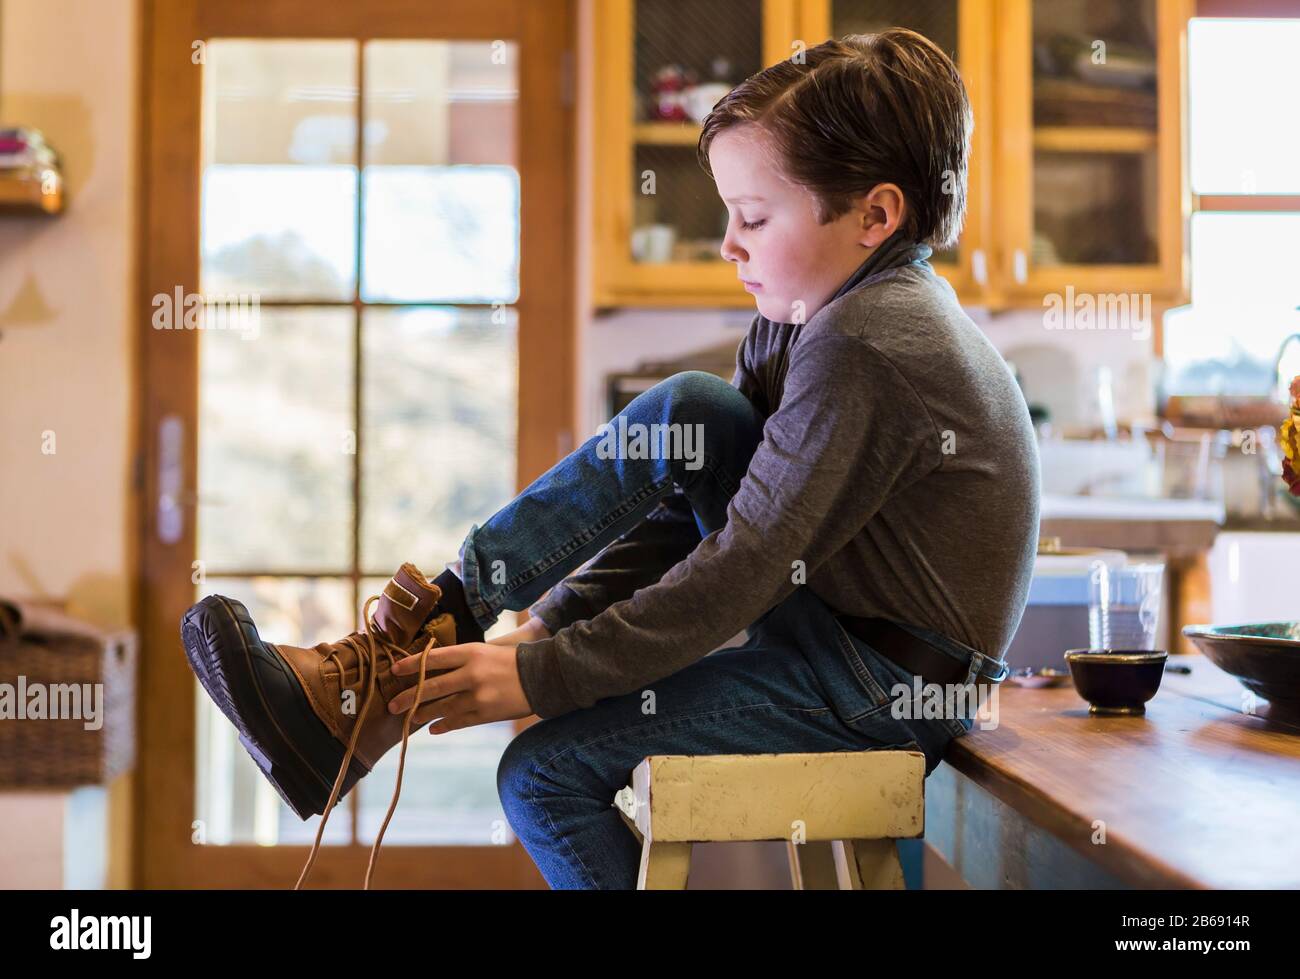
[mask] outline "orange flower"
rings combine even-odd
[[[1285,457],[1282,476],[1292,494],[1300,496],[1300,458],[1300,375],[1292,380],[1289,389],[1293,400],[1290,409],[1290,415],[1279,428],[1278,440]]]

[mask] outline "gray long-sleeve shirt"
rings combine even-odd
[[[671,496],[635,528],[554,588],[532,610],[554,635],[517,646],[521,684],[534,712],[544,719],[646,686],[702,658],[787,597],[803,581],[832,608],[851,615],[882,617],[933,629],[994,657],[1002,657],[1023,613],[1037,545],[1039,493],[1037,449],[1026,405],[1006,363],[958,304],[951,287],[928,265],[929,248],[892,238],[878,249],[806,324],[777,323],[757,314],[739,348],[733,382],[766,417],[763,438],[727,511],[727,525],[702,539],[683,496]]]

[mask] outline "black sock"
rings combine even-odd
[[[453,571],[446,569],[434,579],[433,583],[441,589],[442,595],[437,607],[442,611],[452,613],[456,626],[457,643],[484,642],[485,638],[483,631],[470,611],[466,601],[463,584]]]

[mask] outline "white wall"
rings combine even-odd
[[[138,26],[137,0],[0,0],[0,124],[37,127],[62,156],[69,207],[55,218],[0,216],[0,595],[65,600],[71,613],[105,625],[130,624],[128,579],[134,566],[130,485],[134,375],[131,309],[135,270],[134,248]],[[104,861],[83,851],[107,849],[107,886],[129,885],[132,774],[116,779],[92,823],[79,822],[58,853],[42,847],[50,833],[0,834],[0,886],[47,886],[92,880]],[[41,825],[53,805],[65,812],[72,796],[58,793],[29,793],[5,797],[6,820],[16,827]],[[43,432],[54,432],[54,455],[42,454]]]
[[[131,565],[128,510],[133,368],[129,313],[134,271],[137,9],[133,0],[4,0],[0,12],[0,123],[38,127],[62,156],[69,204],[65,214],[53,218],[0,216],[0,595],[68,600],[71,612],[110,625],[129,621],[127,578]],[[55,454],[42,454],[43,432],[53,432]]]

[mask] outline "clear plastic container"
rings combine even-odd
[[[1164,564],[1160,562],[1130,564],[1119,567],[1096,561],[1091,568],[1089,580],[1089,646],[1093,649],[1154,650],[1160,617]]]

